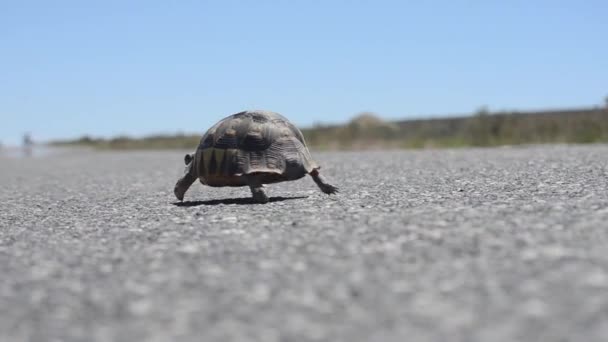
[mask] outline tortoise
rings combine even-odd
[[[334,194],[338,192],[338,188],[328,183],[320,174],[320,168],[312,158],[301,131],[280,114],[268,111],[244,111],[224,118],[208,130],[203,136],[198,147],[194,153],[185,155],[184,160],[186,166],[183,177],[177,181],[174,190],[175,196],[182,202],[187,190],[198,178],[202,184],[214,187],[231,187],[250,186],[254,202],[266,203],[270,200],[264,190],[264,185],[286,181],[294,181],[310,175],[321,191],[327,194]]]

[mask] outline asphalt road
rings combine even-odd
[[[266,205],[250,204],[248,188],[214,189],[195,184],[186,197],[186,206],[177,206],[171,190],[183,168],[183,152],[60,153],[32,158],[0,158],[0,341],[497,341],[606,341],[608,330],[608,146],[547,146],[543,147],[349,153],[314,153],[326,176],[342,189],[341,195],[329,197],[319,192],[311,179],[269,186],[272,202]]]

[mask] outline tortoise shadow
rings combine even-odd
[[[250,197],[246,198],[241,198],[223,199],[200,201],[194,201],[174,202],[173,205],[180,207],[192,207],[205,205],[208,206],[213,206],[222,204],[227,205],[247,205],[260,204],[253,200],[253,198]],[[292,197],[273,197],[269,198],[269,203],[271,203],[308,198],[308,196],[294,196]]]

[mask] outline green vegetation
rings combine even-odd
[[[389,148],[425,148],[508,145],[546,143],[591,143],[608,142],[608,103],[606,108],[599,108],[521,113],[517,112],[499,112],[491,113],[484,107],[471,116],[446,118],[387,122],[382,120],[370,113],[362,113],[346,125],[326,126],[320,125],[302,130],[309,144],[314,149],[366,149]],[[149,149],[176,148],[191,149],[197,146],[203,131],[195,135],[159,135],[142,138],[119,137],[112,139],[99,139],[84,137],[77,140],[53,142],[54,145],[75,145],[106,149]]]
[[[357,117],[346,126],[320,127],[304,130],[309,143],[313,146],[334,149],[390,148],[418,148],[439,147],[492,146],[545,143],[589,143],[608,142],[608,108],[598,108],[527,113],[509,112],[500,112],[492,113],[483,107],[472,116],[435,119],[412,120],[393,122],[384,122],[368,114]]]
[[[201,135],[191,135],[177,134],[175,135],[155,135],[142,138],[134,138],[123,136],[110,139],[94,138],[85,136],[75,140],[53,141],[50,145],[59,146],[79,146],[90,147],[100,149],[185,149],[190,149],[198,145]]]

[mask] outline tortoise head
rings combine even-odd
[[[193,170],[194,158],[194,154],[186,154],[184,158],[185,166],[184,172],[184,176],[178,180],[174,188],[174,193],[179,201],[183,201],[184,196],[189,187],[193,184],[197,177],[194,174]]]

